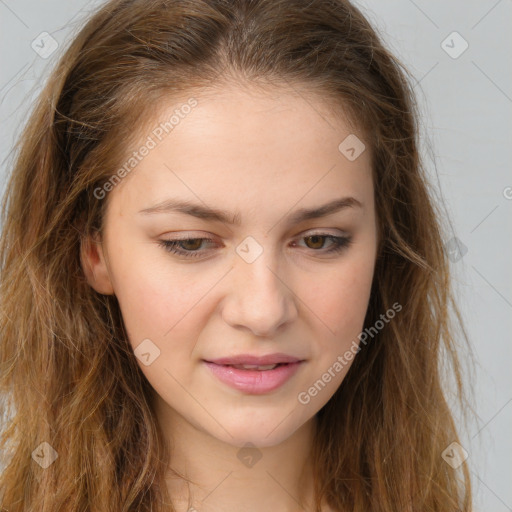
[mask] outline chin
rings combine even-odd
[[[249,446],[254,446],[259,448],[263,448],[275,446],[281,443],[289,437],[293,432],[282,433],[279,435],[270,434],[268,436],[266,432],[257,432],[248,429],[246,430],[241,430],[237,434],[233,433],[233,437],[226,435],[223,436],[222,441],[235,447],[241,448]]]
[[[273,416],[266,421],[257,423],[248,421],[241,421],[235,423],[223,422],[219,419],[220,424],[224,426],[226,430],[217,425],[215,433],[209,432],[221,441],[236,447],[244,447],[249,444],[262,448],[275,446],[286,440],[302,425],[298,424],[291,425],[281,416]]]

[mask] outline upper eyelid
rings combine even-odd
[[[305,230],[301,232],[294,236],[294,238],[306,236],[307,235],[312,236],[316,234],[320,235],[331,236],[349,236],[350,234],[348,231],[336,228],[338,230],[334,233],[330,233],[329,230],[335,228],[310,228],[309,230]],[[177,241],[185,240],[206,239],[214,240],[219,237],[215,236],[217,235],[206,234],[185,234],[169,239],[172,241],[176,240]],[[177,234],[181,234],[183,232],[173,232]]]

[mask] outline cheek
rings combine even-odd
[[[112,260],[115,294],[119,303],[127,333],[131,343],[135,347],[145,338],[158,340],[158,344],[168,343],[180,332],[191,325],[199,329],[198,315],[204,308],[204,304],[201,300],[215,284],[215,279],[203,278],[199,281],[192,272],[192,265],[188,268],[172,268],[166,261],[165,256],[147,261],[147,251],[132,251],[129,256]]]
[[[373,264],[372,260],[361,258],[355,255],[342,264],[333,267],[331,272],[315,275],[315,279],[309,278],[303,285],[299,296],[304,304],[313,314],[312,318],[318,319],[319,324],[330,340],[338,343],[348,339],[347,336],[357,336],[362,329],[369,301],[373,276]]]
[[[119,290],[116,291],[128,340],[137,359],[137,363],[154,389],[161,393],[173,383],[174,379],[186,386],[189,381],[189,368],[187,363],[191,361],[194,348],[204,326],[205,303],[200,300],[207,292],[204,286],[191,285],[184,276],[161,273],[155,267],[128,274]]]
[[[373,261],[360,258],[356,258],[338,266],[320,280],[315,279],[314,286],[304,286],[302,298],[308,309],[308,317],[312,323],[310,332],[314,339],[313,348],[313,358],[315,362],[311,367],[311,372],[306,378],[303,390],[317,409],[324,405],[344,379],[356,356],[359,341],[358,337],[362,330],[370,296],[373,273]],[[320,392],[325,386],[330,392]],[[299,395],[299,403],[306,403],[301,401],[303,395]]]

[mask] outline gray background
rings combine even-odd
[[[419,0],[361,0],[356,2],[378,29],[390,49],[400,58],[415,77],[415,90],[422,108],[423,152],[433,185],[440,190],[453,224],[453,233],[462,249],[453,259],[454,284],[476,358],[476,373],[467,377],[467,385],[474,390],[478,416],[462,435],[462,443],[469,455],[467,461],[474,479],[476,510],[512,511],[512,440],[509,432],[512,422],[511,350],[512,306],[512,239],[511,235],[512,201],[512,122],[511,37],[512,0],[433,1]],[[67,43],[90,11],[103,2],[80,0],[0,0],[0,120],[0,186],[3,192],[6,173],[12,162],[13,144],[45,77]],[[30,47],[42,32],[48,32],[60,46],[49,56],[44,59]],[[467,42],[468,48],[459,55]]]

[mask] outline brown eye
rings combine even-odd
[[[193,239],[187,239],[180,241],[179,242],[183,249],[188,250],[194,251],[199,249],[201,247],[203,239],[197,238]]]
[[[352,236],[337,236],[324,233],[315,233],[315,234],[303,237],[299,240],[304,240],[307,248],[314,252],[317,252],[321,254],[325,254],[338,253],[346,249],[352,242]],[[324,245],[325,240],[330,240],[331,244],[325,250]]]
[[[184,257],[200,257],[205,251],[200,249],[203,244],[209,242],[213,244],[214,240],[210,238],[184,238],[186,239],[164,240],[160,240],[159,244],[167,251]]]
[[[304,237],[304,240],[310,240],[312,241],[311,245],[307,245],[312,249],[319,249],[323,248],[323,243],[327,237],[323,235],[310,235],[312,236]]]
[[[185,239],[165,240],[160,240],[159,244],[167,251],[176,254],[185,258],[193,258],[202,257],[207,249],[202,248],[203,244],[214,244],[214,239],[210,238],[183,238]],[[322,254],[340,253],[350,245],[352,238],[348,236],[336,236],[323,233],[319,234],[315,234],[301,238],[300,240],[307,240],[306,247],[312,251]],[[327,249],[323,247],[326,240],[330,240],[331,242]]]

